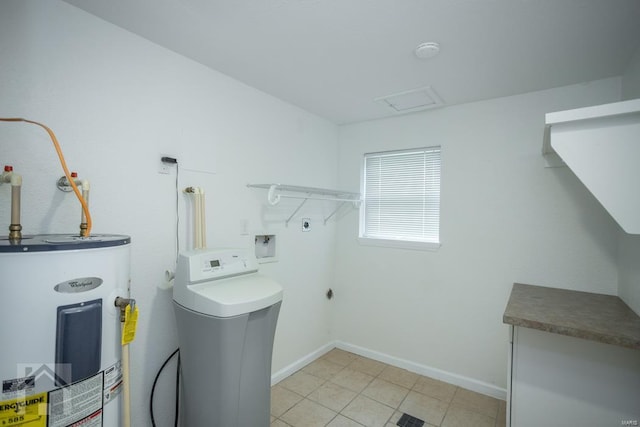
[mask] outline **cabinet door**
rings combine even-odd
[[[511,395],[510,406],[511,426],[517,427],[562,426],[574,425],[599,427],[604,426],[637,425],[640,421],[640,351],[515,326],[513,339]]]

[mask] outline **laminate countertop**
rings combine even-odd
[[[617,296],[515,283],[503,316],[503,323],[564,335],[640,350],[640,317]]]

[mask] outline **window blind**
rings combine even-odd
[[[413,150],[365,154],[364,181],[363,226],[361,230],[361,237],[379,239],[384,239],[439,243],[440,181],[441,150],[439,146]]]

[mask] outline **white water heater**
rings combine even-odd
[[[116,297],[126,298],[129,294],[130,237],[117,235],[95,235],[85,238],[68,235],[40,235],[25,237],[17,242],[0,238],[0,289],[1,295],[0,316],[2,323],[0,330],[0,426],[40,427],[91,426],[118,427],[121,419],[121,393],[122,385],[120,311],[114,304]]]

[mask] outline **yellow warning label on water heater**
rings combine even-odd
[[[47,423],[47,392],[42,394],[27,396],[20,398],[0,402],[0,427],[10,427],[14,426],[25,427],[46,427]]]
[[[122,346],[126,345],[130,343],[134,340],[135,336],[138,316],[138,308],[136,305],[132,314],[131,309],[131,305],[127,305],[125,311],[125,318],[124,325],[122,333]]]

